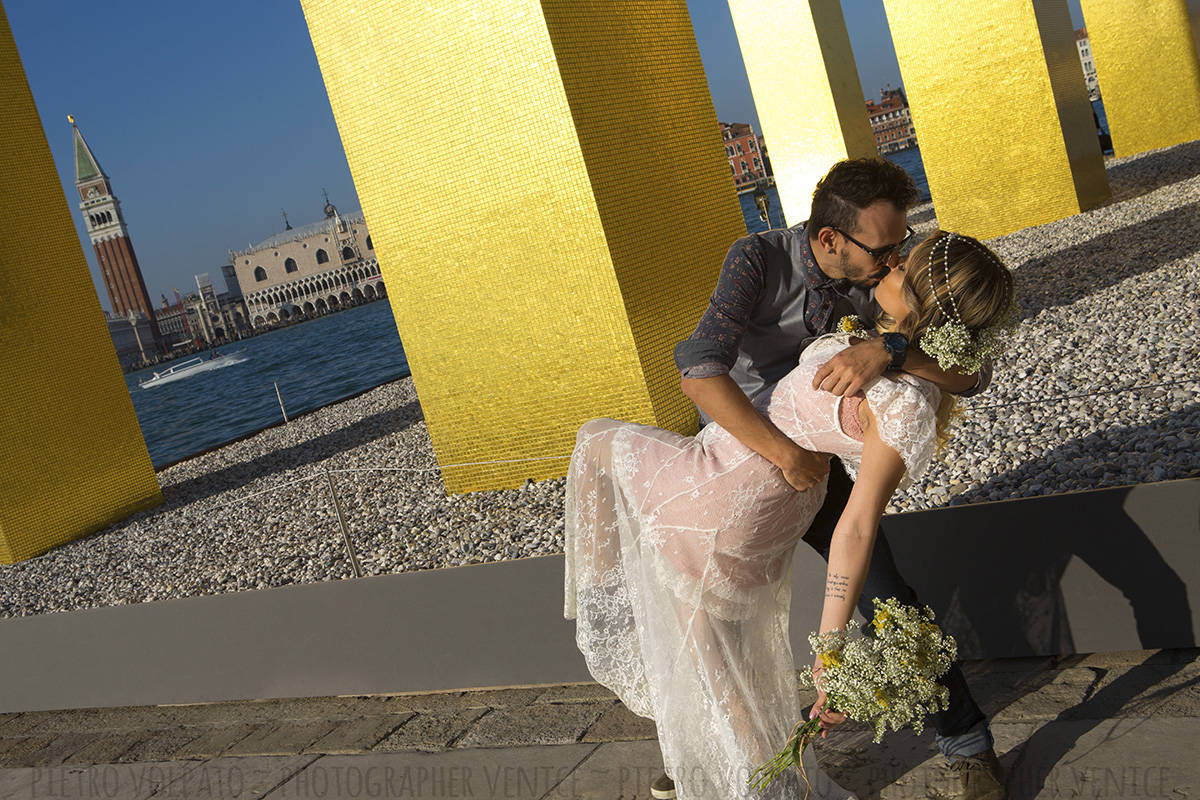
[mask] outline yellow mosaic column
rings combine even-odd
[[[3,8],[0,7],[0,172],[0,240],[7,243],[0,254],[0,563],[14,563],[108,526],[135,511],[162,503],[161,493],[134,412],[73,221]]]
[[[795,224],[808,218],[814,186],[836,161],[850,157],[874,157],[879,153],[870,125],[840,3],[826,0],[728,0],[763,133],[768,144],[781,204],[788,222]]]
[[[493,0],[426,2],[302,0],[309,29],[446,486],[454,492],[518,485],[523,479],[564,475],[578,426],[601,415],[694,431],[695,409],[680,392],[671,348],[691,332],[711,292],[726,249],[745,229],[684,0],[606,2]]]
[[[965,3],[954,0],[884,0],[885,6],[940,227],[989,238],[1072,215],[1101,203],[1111,194],[1083,78],[1066,0],[993,0]]]
[[[1153,149],[1171,146],[1200,138],[1200,62],[1185,0],[1081,0],[1090,43],[1116,157],[1122,157]]]

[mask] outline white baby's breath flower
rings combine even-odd
[[[858,626],[852,620],[845,630],[809,635],[809,643],[823,668],[814,683],[827,694],[826,709],[835,709],[853,719],[871,724],[877,743],[886,731],[910,726],[921,733],[925,716],[948,706],[948,690],[936,682],[958,656],[956,642],[935,624],[933,611],[904,605],[892,598],[886,601],[874,600],[875,614],[865,636],[852,638],[849,633]],[[781,753],[754,773],[750,784],[760,791],[789,766],[799,766],[802,751],[819,733],[818,717],[798,726]],[[800,674],[811,686],[815,681],[808,670]]]

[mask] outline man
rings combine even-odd
[[[919,196],[912,179],[898,166],[881,158],[839,161],[817,185],[808,223],[749,236],[733,244],[722,267],[715,292],[694,334],[674,349],[684,392],[697,404],[704,422],[714,421],[778,467],[797,490],[808,490],[829,474],[827,500],[804,539],[827,560],[834,528],[853,486],[839,462],[798,447],[753,407],[752,400],[797,366],[800,353],[814,339],[833,330],[844,316],[857,315],[865,327],[872,328],[879,311],[873,289],[900,261],[901,250],[913,234],[906,221],[907,209]],[[962,779],[965,800],[1002,800],[1008,796],[987,721],[971,696],[957,663],[941,681],[950,691],[950,707],[932,717],[939,747]],[[849,347],[818,371],[813,386],[841,395],[852,395],[887,369],[900,369],[930,380],[946,390],[966,396],[980,391],[991,378],[988,369],[976,376],[941,370],[934,361],[916,348],[909,350],[903,334],[890,334]],[[873,616],[872,599],[893,597],[913,605],[918,598],[897,571],[886,537],[880,529],[859,606],[868,620]],[[675,798],[674,784],[665,774],[651,787],[654,798]]]

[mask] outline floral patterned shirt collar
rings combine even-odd
[[[804,258],[800,268],[806,285],[810,288],[816,290],[832,290],[841,295],[845,295],[852,285],[848,279],[835,279],[828,276],[820,269],[812,249],[812,242],[807,231],[807,222],[801,224],[804,231]]]

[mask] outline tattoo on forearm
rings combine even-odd
[[[832,573],[827,576],[826,597],[833,599],[844,600],[848,597],[849,581],[849,577],[835,573]]]

